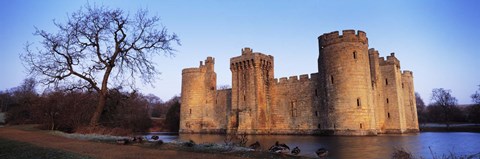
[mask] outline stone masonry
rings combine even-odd
[[[274,78],[274,60],[273,56],[253,51],[249,48],[243,48],[241,56],[230,58],[230,67],[232,74],[232,89],[216,89],[216,74],[214,70],[215,58],[209,57],[197,68],[187,68],[182,71],[182,84],[180,122],[180,133],[236,133],[259,134],[309,134],[332,135],[376,135],[382,133],[400,133],[419,132],[414,93],[413,72],[400,70],[400,62],[392,52],[387,58],[379,57],[378,51],[373,48],[369,49],[368,40],[364,31],[344,30],[341,35],[337,32],[326,33],[318,37],[319,47],[318,72],[297,76],[283,77],[278,79]]]

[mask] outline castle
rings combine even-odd
[[[365,31],[343,30],[341,36],[338,31],[321,35],[318,39],[319,46],[318,73],[274,79],[274,60],[273,56],[253,51],[249,48],[243,48],[241,55],[230,59],[230,67],[232,74],[232,89],[216,89],[216,74],[214,70],[215,58],[209,57],[196,68],[187,68],[182,70],[182,81],[180,123],[180,133],[229,133],[234,132],[252,134],[310,134],[333,135],[376,135],[382,133],[398,133],[419,132],[412,72],[400,70],[400,62],[393,53],[385,58],[379,56],[378,51],[373,48],[369,49],[368,40]]]

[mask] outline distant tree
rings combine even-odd
[[[417,110],[417,114],[419,123],[425,123],[427,120],[427,111],[425,107],[426,107],[424,102],[419,93],[417,92],[415,92],[416,104]]]
[[[34,104],[38,102],[39,97],[35,90],[36,85],[36,81],[32,78],[28,78],[23,81],[21,85],[10,90],[10,95],[5,96],[5,105],[7,113],[6,114],[6,122],[10,124],[14,124],[33,123],[33,117],[30,111]]]
[[[170,131],[174,132],[178,132],[180,124],[180,97],[176,96],[177,97],[174,97],[166,103],[168,103],[171,105],[170,108],[167,113],[165,123],[166,121],[166,126],[168,127]]]
[[[37,47],[28,42],[24,52],[20,57],[31,74],[38,77],[42,83],[71,90],[78,89],[96,90],[98,97],[98,104],[90,120],[90,126],[97,126],[104,110],[109,92],[109,87],[115,87],[123,85],[134,86],[135,79],[139,77],[145,83],[152,83],[159,73],[151,57],[160,54],[173,55],[172,43],[180,44],[177,35],[167,33],[167,29],[159,23],[160,19],[155,16],[149,18],[147,10],[140,10],[134,15],[130,15],[119,9],[86,5],[83,9],[73,13],[69,16],[65,24],[53,22],[58,29],[58,33],[50,33],[44,30],[36,29],[34,35],[42,37],[42,49],[32,49]]]
[[[229,85],[220,85],[219,87],[218,85],[218,90],[222,90],[231,89],[231,86]]]
[[[11,104],[12,103],[13,103],[12,99],[12,95],[9,91],[5,90],[7,91],[0,91],[0,112],[6,112]]]
[[[469,122],[474,122],[472,123],[480,124],[480,86],[479,84],[479,89],[475,93],[471,95],[472,100],[474,103],[474,105],[472,105],[466,108],[467,114],[467,118]]]
[[[148,113],[150,117],[158,117],[158,112],[156,111],[156,107],[162,103],[162,100],[158,97],[152,94],[149,94],[143,97],[147,100],[148,104]]]
[[[475,104],[480,105],[480,84],[479,87],[478,91],[477,91],[473,94],[471,96],[472,100]]]
[[[446,124],[447,128],[449,128],[450,124],[454,118],[454,114],[458,111],[455,110],[459,108],[456,107],[457,103],[457,99],[451,95],[451,90],[446,90],[442,88],[436,88],[432,90],[432,104],[428,107],[433,107],[429,109],[429,114],[435,115],[434,114],[438,115],[437,118],[438,119]]]

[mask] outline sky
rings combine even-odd
[[[108,1],[18,0],[1,0],[0,8],[0,91],[18,86],[28,75],[19,56],[24,50],[26,42],[38,43],[41,39],[33,35],[35,27],[55,33],[57,29],[52,22],[65,22],[69,14],[75,12],[87,3],[117,8],[133,14],[139,9],[148,9],[151,15],[159,16],[163,25],[178,35],[181,41],[181,46],[174,46],[176,56],[159,56],[152,59],[158,64],[157,68],[162,73],[153,85],[139,83],[137,85],[142,93],[156,95],[165,101],[181,92],[181,69],[189,67],[198,67],[200,61],[205,60],[208,55],[214,57],[218,85],[231,85],[231,73],[229,69],[229,58],[241,55],[241,48],[249,47],[256,51],[275,56],[275,78],[318,72],[317,68],[318,48],[317,37],[325,33],[350,29],[366,31],[369,42],[369,47],[377,49],[381,56],[388,56],[392,51],[401,62],[401,69],[413,71],[415,89],[426,103],[430,103],[432,89],[437,88],[450,89],[460,104],[472,104],[470,96],[478,90],[480,83],[480,30],[480,1],[471,0],[448,1],[444,0],[398,1],[365,1],[349,0],[337,1],[311,0],[293,1],[289,0],[261,1],[252,0],[232,1],[209,0],[195,1],[174,0],[156,1],[137,1],[115,0]]]

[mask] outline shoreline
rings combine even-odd
[[[182,142],[172,143],[156,144],[151,142],[137,143],[125,145],[120,145],[115,143],[116,140],[109,140],[97,141],[88,139],[86,140],[82,140],[74,138],[69,138],[62,135],[52,133],[52,131],[40,130],[31,125],[22,125],[18,126],[8,126],[0,128],[0,139],[4,139],[8,142],[11,142],[19,144],[28,144],[35,148],[42,148],[41,152],[46,151],[49,153],[64,152],[74,153],[83,156],[98,158],[157,158],[161,156],[164,158],[192,158],[203,159],[207,158],[218,159],[233,158],[231,159],[242,158],[310,158],[303,156],[296,156],[266,152],[267,151],[255,151],[237,150],[217,151],[221,149],[215,149],[215,146],[221,146],[220,144],[212,145],[205,143],[196,144],[190,147],[186,146],[182,146]],[[20,153],[35,153],[35,151],[26,150]],[[0,154],[1,156],[5,154]]]

